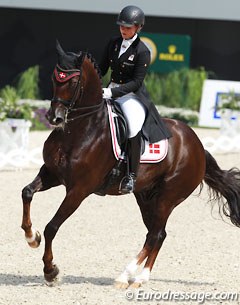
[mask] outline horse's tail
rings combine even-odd
[[[236,168],[232,168],[229,170],[222,170],[218,165],[216,161],[213,157],[209,152],[205,150],[206,160],[206,170],[204,178],[205,183],[209,186],[209,190],[210,200],[217,201],[222,210],[224,215],[230,218],[231,222],[236,226],[240,227],[240,170]],[[227,200],[225,202],[222,197],[223,197]]]

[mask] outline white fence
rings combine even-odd
[[[8,119],[0,123],[0,169],[7,169],[23,168],[27,167],[31,164],[35,164],[38,165],[42,164],[42,147],[35,148],[30,151],[29,148],[29,131],[31,124],[31,122],[20,119]]]
[[[0,170],[31,168],[38,168],[43,164],[42,153],[43,145],[48,136],[51,131],[50,130],[42,132],[29,132],[30,127],[30,123],[23,120],[18,120],[10,119],[0,123]],[[226,118],[227,122],[223,120],[223,125],[219,130],[201,129],[196,132],[202,142],[205,149],[212,153],[225,153],[240,152],[240,138],[239,123],[236,121],[229,121],[229,118]]]

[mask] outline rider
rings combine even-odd
[[[103,76],[111,67],[111,81],[108,88],[103,88],[103,98],[109,99],[113,98],[120,106],[127,122],[129,132],[128,137],[127,152],[129,160],[129,174],[122,180],[120,192],[125,193],[129,193],[134,191],[137,174],[141,153],[141,129],[144,136],[151,144],[160,140],[171,136],[161,120],[158,112],[154,105],[150,100],[144,84],[144,80],[150,61],[150,51],[140,39],[138,34],[143,27],[145,22],[145,17],[143,11],[138,7],[131,5],[123,8],[117,19],[117,23],[120,27],[120,32],[121,36],[112,38],[107,45],[104,51],[102,59],[99,65]]]

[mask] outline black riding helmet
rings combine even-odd
[[[145,22],[145,17],[143,12],[139,7],[133,6],[129,5],[131,6],[125,6],[127,7],[123,8],[119,15],[117,20],[117,24],[120,25],[127,27],[130,27],[134,25],[140,25],[142,28]]]

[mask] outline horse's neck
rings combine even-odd
[[[84,80],[83,89],[83,99],[82,104],[85,104],[86,106],[99,104],[101,102],[102,98],[102,85],[100,77],[97,70],[96,69],[93,64],[88,60],[86,64],[83,65],[83,76]]]
[[[78,118],[69,122],[67,127],[63,135],[73,139],[70,141],[74,143],[78,142],[80,143],[90,137],[95,140],[94,141],[98,142],[99,138],[105,139],[102,142],[108,141],[108,137],[110,136],[110,132],[108,132],[108,112],[105,104],[102,108],[101,105],[103,100],[102,95],[102,83],[99,74],[94,65],[89,59],[86,59],[83,64],[82,77],[82,84],[83,88],[82,95],[76,105],[77,107],[82,108],[83,112],[82,111],[83,116],[81,116],[81,109],[79,115],[76,111],[75,117],[79,116]],[[76,141],[76,133],[77,130],[81,131],[78,136]],[[91,109],[84,109],[84,107],[90,107],[93,106]],[[88,114],[85,117],[84,114]],[[89,111],[89,114],[86,113]]]
[[[108,119],[108,113],[107,106],[103,105],[97,112],[81,118],[81,117],[75,120],[69,122],[63,131],[62,136],[62,142],[65,142],[66,139],[68,139],[68,143],[71,143],[70,146],[82,146],[85,142],[84,146],[89,146],[89,150],[94,142],[101,146],[105,147],[110,140],[111,142],[110,133]]]

